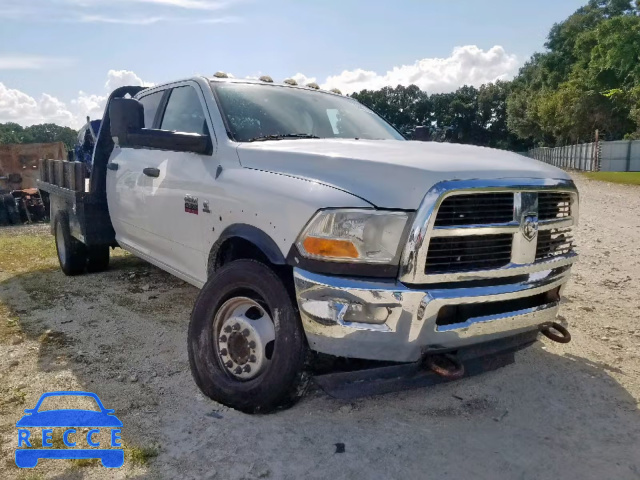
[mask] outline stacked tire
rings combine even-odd
[[[9,225],[18,225],[22,223],[19,211],[14,198],[11,194],[0,194],[0,226]]]

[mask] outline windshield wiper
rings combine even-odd
[[[277,140],[280,140],[288,138],[309,139],[317,139],[321,137],[315,135],[302,133],[291,133],[289,134],[284,134],[268,135],[256,137],[252,138],[247,141],[251,142],[258,141]]]

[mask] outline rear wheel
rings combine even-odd
[[[101,272],[107,270],[109,265],[109,245],[98,245],[96,246],[92,246],[87,249],[87,268],[88,272]]]
[[[189,326],[188,347],[191,370],[196,383],[203,393],[214,400],[247,413],[267,412],[279,407],[291,405],[303,391],[303,370],[306,353],[305,339],[298,313],[286,288],[276,273],[267,266],[252,260],[237,260],[223,267],[205,284],[196,301]]]
[[[67,214],[61,211],[57,216],[55,222],[54,229],[57,255],[61,269],[66,275],[71,276],[80,274],[84,272],[87,260],[87,254],[85,245],[71,236]]]

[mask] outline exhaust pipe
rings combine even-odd
[[[565,344],[570,342],[572,338],[570,333],[565,327],[558,323],[553,322],[551,323],[547,323],[540,326],[540,332],[545,336],[551,340],[560,343]]]
[[[457,379],[464,376],[465,370],[464,366],[458,358],[451,354],[440,354],[436,355],[430,355],[425,358],[425,366],[438,375],[448,379]]]

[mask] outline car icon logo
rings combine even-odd
[[[39,459],[100,459],[105,468],[117,468],[122,466],[124,462],[124,450],[120,448],[74,448],[82,436],[77,432],[76,428],[90,428],[85,437],[89,447],[101,447],[100,443],[96,441],[96,435],[100,433],[102,429],[110,429],[110,447],[122,447],[120,443],[120,434],[123,424],[114,414],[114,410],[105,408],[96,393],[77,391],[58,391],[43,394],[38,401],[33,409],[26,409],[25,414],[16,424],[18,431],[18,447],[15,452],[15,464],[21,468],[32,468],[36,466]],[[51,397],[83,397],[94,400],[98,410],[78,409],[61,409],[40,411],[43,402]],[[53,428],[65,428],[63,439],[66,448],[53,448],[51,441]],[[36,438],[32,438],[30,429],[35,427],[42,428],[42,448],[28,448],[37,443]]]

